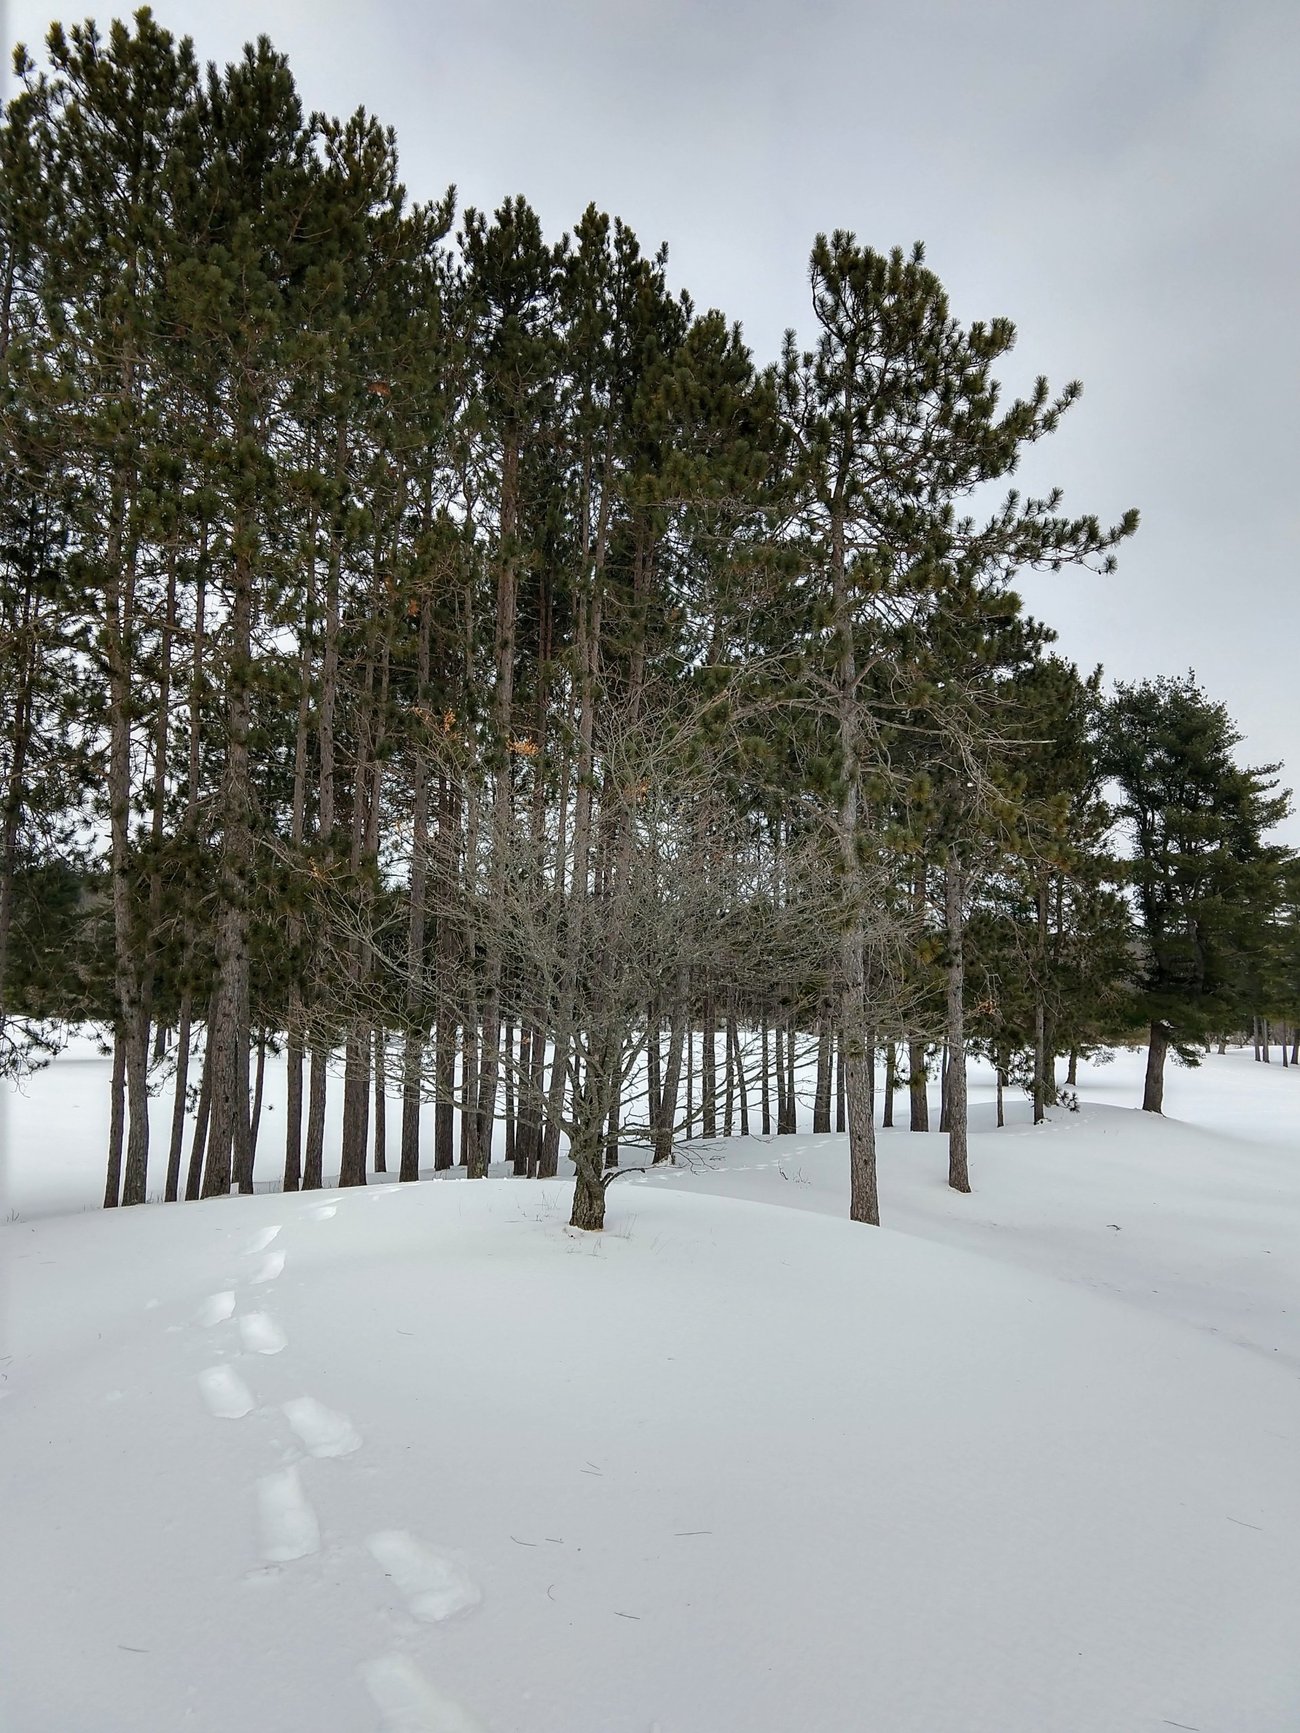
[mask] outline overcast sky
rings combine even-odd
[[[1085,396],[1023,477],[1036,488],[1059,482],[1069,508],[1113,519],[1135,504],[1144,523],[1110,579],[1068,573],[1022,585],[1032,609],[1058,629],[1063,652],[1120,680],[1191,668],[1239,720],[1253,762],[1291,758],[1289,781],[1300,785],[1300,223],[1300,0],[581,0],[369,0],[157,0],[156,17],[193,38],[200,58],[225,60],[261,31],[291,58],[305,106],[343,113],[363,104],[396,128],[408,190],[423,199],[455,182],[462,202],[493,208],[506,194],[525,193],[555,238],[591,200],[628,220],[646,246],[668,242],[673,281],[741,322],[759,360],[772,359],[787,325],[809,336],[805,261],[815,231],[843,226],[880,249],[921,239],[962,320],[1007,314],[1021,333],[1006,382],[1083,380]],[[37,48],[50,17],[77,18],[90,8],[8,0],[9,35]],[[1284,833],[1300,844],[1300,817]]]

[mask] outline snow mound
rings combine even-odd
[[[720,1173],[613,1187],[606,1236],[567,1230],[568,1187],[499,1181],[241,1200],[14,1224],[2,1230],[9,1279],[0,1450],[8,1488],[0,1547],[0,1724],[7,1733],[229,1733],[365,1733],[858,1733],[1158,1733],[1175,1723],[1213,1733],[1292,1733],[1300,1718],[1297,1438],[1300,1386],[1283,1366],[1104,1289],[888,1229],[876,1233],[821,1214],[707,1194]],[[283,1351],[267,1356],[265,1326],[236,1326],[262,1306],[270,1227],[283,1268],[273,1292]]]

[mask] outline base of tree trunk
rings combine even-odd
[[[1144,1098],[1142,1105],[1144,1111],[1160,1114],[1163,1110],[1164,1065],[1169,1043],[1170,1025],[1154,1019],[1150,1028],[1148,1056],[1145,1078]]]

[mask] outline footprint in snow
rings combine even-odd
[[[281,1232],[281,1226],[273,1225],[258,1231],[246,1247],[247,1254],[252,1255],[265,1251],[274,1241]]]
[[[273,1355],[282,1351],[287,1345],[287,1337],[277,1321],[264,1312],[254,1311],[240,1316],[238,1322],[242,1345],[245,1351],[265,1355]]]
[[[247,1387],[229,1365],[216,1365],[198,1374],[201,1392],[211,1414],[216,1418],[236,1419],[244,1417],[254,1409],[256,1403]]]
[[[283,1410],[294,1433],[312,1456],[321,1458],[346,1456],[358,1449],[363,1441],[346,1416],[332,1411],[311,1397],[302,1397],[283,1403]]]
[[[483,1724],[463,1706],[446,1697],[425,1679],[417,1667],[405,1656],[393,1654],[379,1658],[364,1665],[361,1670],[366,1687],[380,1714],[382,1733],[484,1733]]]
[[[261,1557],[270,1563],[289,1562],[316,1553],[320,1545],[319,1525],[314,1511],[303,1491],[296,1466],[260,1478],[257,1484],[257,1492],[261,1538]]]
[[[267,1252],[256,1271],[249,1279],[252,1285],[264,1284],[278,1278],[284,1268],[286,1255],[283,1250]]]
[[[329,1219],[337,1213],[338,1204],[330,1203],[311,1207],[308,1212],[310,1218],[317,1221]]]
[[[235,1296],[233,1291],[223,1291],[211,1295],[203,1304],[196,1315],[195,1322],[199,1327],[212,1327],[230,1318],[235,1308]]]
[[[369,1536],[367,1545],[373,1557],[406,1599],[411,1616],[423,1622],[439,1623],[479,1604],[482,1597],[479,1587],[453,1560],[426,1547],[406,1530],[385,1530]]]

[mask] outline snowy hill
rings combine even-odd
[[[0,1409],[0,1725],[6,1733],[358,1733],[857,1733],[1290,1733],[1300,1722],[1298,1278],[1300,1274],[1300,1081],[1233,1056],[1170,1080],[1174,1124],[1109,1104],[1128,1094],[1132,1061],[1084,1078],[1085,1110],[972,1138],[973,1197],[946,1192],[940,1139],[898,1132],[882,1138],[882,1232],[846,1223],[843,1140],[801,1137],[690,1147],[690,1167],[616,1184],[604,1237],[567,1230],[568,1186],[499,1179],[16,1220],[0,1230],[5,1322]]]

